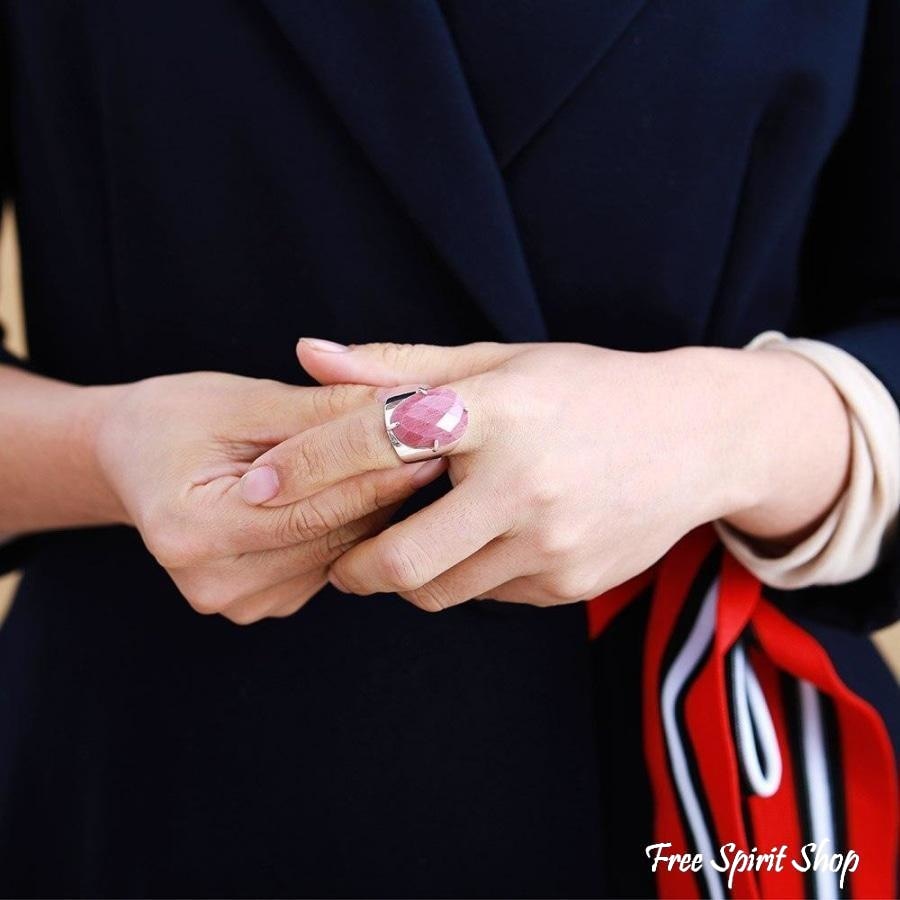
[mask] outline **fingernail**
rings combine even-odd
[[[301,337],[300,341],[315,351],[328,352],[347,352],[350,348],[342,344],[328,340],[311,337]]]
[[[250,470],[241,478],[241,490],[243,501],[256,505],[269,501],[277,495],[279,487],[277,473],[272,467],[264,465]]]
[[[411,474],[411,485],[417,488],[421,487],[429,483],[441,473],[447,466],[446,460],[442,459],[429,460],[419,464],[417,469]]]

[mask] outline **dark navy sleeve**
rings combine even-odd
[[[802,287],[802,320],[795,331],[839,346],[862,362],[879,378],[900,406],[900,5],[894,0],[872,0],[854,110],[847,127],[821,177],[804,252]],[[802,607],[802,612],[854,630],[872,630],[900,617],[900,535],[892,536],[877,568],[865,578],[843,585],[801,591],[783,601]]]

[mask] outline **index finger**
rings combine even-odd
[[[308,429],[276,446],[259,457],[242,480],[242,495],[247,502],[257,505],[278,506],[296,502],[338,482],[365,472],[404,466],[388,437],[383,399],[366,405],[357,411]],[[451,452],[458,453],[473,449],[476,442],[477,429],[467,428]],[[446,455],[437,448],[432,451],[435,457]],[[461,393],[468,385],[461,383]]]
[[[234,399],[233,422],[237,437],[263,441],[274,445],[302,431],[361,408],[375,401],[377,389],[366,385],[342,384],[323,386],[300,386],[286,384],[266,379],[252,381],[248,392],[239,393]]]

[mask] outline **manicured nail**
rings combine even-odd
[[[241,493],[245,502],[256,505],[269,501],[277,495],[279,487],[277,473],[272,467],[263,465],[250,470],[241,478]]]
[[[342,344],[328,340],[311,337],[301,337],[299,341],[315,351],[328,352],[347,352],[350,348]]]
[[[421,487],[429,483],[446,469],[447,465],[446,459],[441,459],[429,460],[419,464],[417,468],[411,475],[411,484],[417,488]]]

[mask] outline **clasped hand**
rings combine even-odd
[[[298,346],[298,361],[322,386],[309,388],[207,372],[151,379],[126,388],[99,437],[99,453],[125,515],[195,609],[244,623],[293,613],[327,582],[352,595],[393,591],[424,610],[439,611],[477,597],[548,606],[591,598],[643,571],[695,526],[722,517],[756,529],[763,538],[792,533],[828,510],[843,473],[836,455],[835,474],[808,466],[798,434],[844,416],[832,388],[813,367],[789,354],[690,348],[654,353],[619,352],[580,344],[474,344],[452,348],[418,345],[372,344],[347,347],[305,338]],[[397,385],[451,386],[469,406],[469,428],[449,456],[416,464],[401,463],[386,436],[381,402]],[[401,502],[447,469],[453,487],[433,503],[392,525],[388,521]],[[791,416],[799,431],[779,439],[770,426]],[[800,447],[795,466],[787,450]]]
[[[691,528],[720,514],[719,497],[706,489],[713,460],[702,472],[701,443],[690,438],[696,427],[672,401],[682,367],[680,354],[631,354],[575,344],[509,345],[486,343],[450,348],[421,345],[370,344],[346,349],[314,340],[301,340],[298,350],[301,365],[322,384],[411,385],[450,386],[465,400],[470,411],[468,429],[447,460],[452,489],[425,508],[350,547],[330,564],[328,578],[338,590],[355,594],[395,592],[424,610],[439,611],[477,597],[548,606],[590,598],[645,569]],[[272,510],[288,507],[326,485],[403,468],[386,437],[381,404],[365,403],[358,408],[304,431],[258,457],[244,483],[251,499]]]

